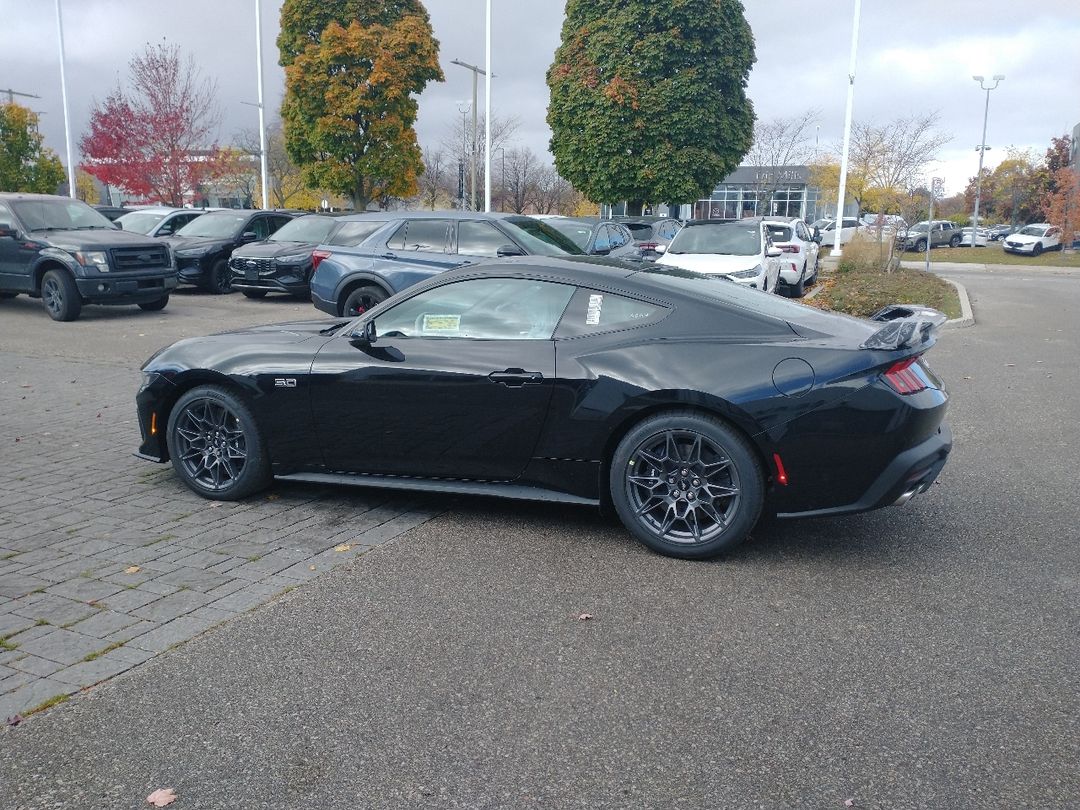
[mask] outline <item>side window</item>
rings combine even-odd
[[[671,311],[661,305],[588,289],[580,287],[567,309],[555,335],[557,339],[574,337],[635,327],[660,321]]]
[[[0,228],[5,228],[15,230],[17,229],[15,224],[14,217],[8,208],[2,203],[0,203]]]
[[[404,221],[397,229],[387,242],[387,247],[394,250],[404,250],[406,234],[408,223]]]
[[[624,246],[628,244],[632,241],[632,237],[629,231],[625,228],[621,226],[610,226],[612,233],[612,247],[616,248]]]
[[[264,240],[268,238],[270,233],[268,218],[264,217],[255,217],[248,227],[244,231],[254,231],[257,240]]]
[[[609,251],[612,247],[610,232],[607,225],[603,225],[598,229],[593,250],[597,252]]]
[[[465,220],[458,223],[457,254],[485,257],[496,257],[500,248],[508,244],[512,244],[512,240],[505,235],[489,222]]]
[[[399,248],[405,251],[446,252],[447,248],[447,236],[449,221],[432,219],[407,220],[405,232],[404,246]]]
[[[345,222],[333,233],[328,241],[330,245],[351,246],[356,246],[362,243],[386,222],[380,221],[358,221],[354,222]],[[404,237],[403,225],[400,229],[403,241]]]
[[[661,223],[658,229],[658,234],[662,239],[669,240],[673,239],[679,228],[676,222],[671,221]]]
[[[485,278],[456,282],[426,291],[396,306],[375,320],[376,335],[392,338],[495,339],[500,340],[546,340],[550,338],[576,288],[570,285],[526,279]]]

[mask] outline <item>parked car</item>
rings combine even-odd
[[[776,292],[779,281],[781,250],[772,245],[770,231],[761,217],[734,221],[698,220],[688,222],[676,236],[665,253],[655,264],[680,268],[697,273],[726,276],[742,284],[768,292]]]
[[[123,206],[116,206],[102,204],[92,206],[97,212],[101,214],[109,220],[113,221],[126,214],[134,210]]]
[[[381,226],[357,245],[322,245],[313,253],[315,270],[310,283],[312,301],[316,308],[335,316],[359,315],[403,289],[453,268],[488,258],[530,255],[551,256],[584,255],[583,251],[571,240],[542,221],[523,215],[464,212],[385,212],[344,217],[342,222],[378,222]]]
[[[780,257],[779,288],[790,296],[800,298],[804,296],[806,287],[817,280],[820,244],[820,234],[815,236],[804,221],[798,218],[766,217],[764,221],[773,245],[785,254]]]
[[[821,244],[827,247],[831,247],[835,244],[836,236],[836,219],[819,219],[810,226],[818,228],[822,237]],[[843,217],[840,233],[840,244],[844,245],[851,241],[862,225],[859,219],[852,217]]]
[[[1002,224],[1003,225],[995,225],[988,229],[988,232],[990,241],[998,241],[1012,233],[1014,229],[1011,226]]]
[[[682,220],[662,217],[645,216],[639,217],[617,216],[613,219],[628,228],[632,233],[635,245],[644,259],[654,259],[664,252],[683,225]]]
[[[888,307],[873,322],[827,313],[719,279],[651,264],[602,259],[529,257],[465,267],[437,275],[355,318],[268,326],[179,341],[146,361],[137,401],[141,458],[171,465],[189,489],[210,500],[239,500],[279,479],[432,492],[454,492],[610,507],[634,537],[661,554],[690,559],[710,558],[743,542],[763,512],[788,517],[852,514],[905,502],[930,487],[946,462],[953,442],[944,418],[948,399],[942,383],[922,361],[945,315],[918,307]]]
[[[1004,240],[1003,248],[1006,253],[1024,254],[1037,256],[1047,250],[1063,250],[1062,229],[1046,223],[1037,223],[1025,226]]]
[[[635,243],[633,234],[624,224],[595,218],[552,217],[543,222],[561,233],[572,241],[586,254],[611,256],[617,258],[641,258],[642,252]]]
[[[925,251],[929,240],[931,248],[946,245],[953,247],[959,246],[962,236],[960,229],[955,223],[945,220],[937,220],[932,222],[925,221],[919,222],[904,231],[897,233],[896,240],[898,249],[903,250]]]
[[[309,282],[313,271],[313,252],[320,244],[335,245],[357,244],[376,230],[381,223],[362,220],[348,223],[339,241],[337,237],[343,223],[338,214],[310,214],[295,218],[284,225],[266,240],[242,246],[234,251],[229,261],[232,288],[240,290],[247,298],[262,298],[270,292],[280,292],[301,298],[310,298]]]
[[[221,294],[231,292],[231,273],[227,263],[233,251],[242,245],[265,240],[299,212],[247,210],[220,210],[203,214],[177,231],[174,236],[167,238],[176,258],[180,283],[197,285],[213,293]]]
[[[159,241],[118,229],[105,217],[83,202],[66,197],[16,193],[0,193],[0,300],[24,294],[41,299],[49,316],[58,322],[78,319],[84,304],[134,304],[145,310],[161,310],[167,305],[170,292],[177,286],[177,274],[168,247]]]
[[[169,236],[205,212],[201,209],[194,209],[163,207],[151,207],[131,211],[117,218],[115,222],[125,230],[149,236],[158,237]]]
[[[961,228],[961,239],[958,245],[969,247],[973,246],[973,239],[975,247],[986,247],[988,243],[989,235],[985,229],[979,227],[973,238],[973,228],[969,227]]]

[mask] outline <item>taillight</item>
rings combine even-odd
[[[912,394],[924,390],[928,387],[922,376],[918,374],[917,369],[913,367],[920,357],[916,355],[897,362],[886,371],[883,376],[886,382],[898,393],[902,395]]]
[[[314,250],[312,253],[312,265],[313,271],[317,270],[321,262],[332,255],[330,251]]]
[[[655,251],[657,248],[659,243],[653,242],[643,242],[638,244],[639,249],[642,251]]]
[[[778,245],[779,249],[783,252],[788,253],[799,253],[799,248],[795,245]]]

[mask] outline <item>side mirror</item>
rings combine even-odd
[[[501,258],[505,257],[522,256],[526,255],[522,249],[512,244],[507,244],[500,247],[497,251],[497,256]]]
[[[593,247],[595,248],[590,252],[594,255],[606,256],[610,254],[611,250],[610,248],[597,248]]]
[[[0,238],[10,238],[14,239],[18,237],[18,232],[10,226],[4,225],[0,225]]]
[[[246,242],[256,241],[258,239],[257,234],[253,231],[245,231],[241,236],[241,241]]]
[[[360,329],[352,333],[349,338],[350,344],[358,348],[366,348],[376,343],[377,337],[375,324],[374,320],[367,320]]]
[[[766,251],[766,256],[769,258],[777,258],[783,255],[783,251],[771,245]]]

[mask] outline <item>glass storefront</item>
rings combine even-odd
[[[715,189],[709,198],[700,200],[694,205],[693,216],[698,219],[733,220],[756,216],[798,217],[808,221],[817,219],[821,199],[820,190],[809,185],[806,181],[808,171],[806,167],[788,167],[774,171],[753,167],[741,167]]]

